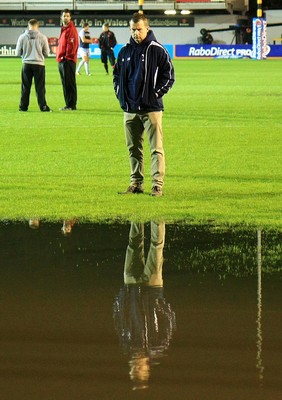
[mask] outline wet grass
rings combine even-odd
[[[123,116],[113,92],[111,76],[106,76],[99,61],[91,60],[92,77],[78,76],[78,111],[71,113],[61,113],[57,109],[64,105],[61,85],[55,59],[46,60],[47,100],[54,113],[40,113],[33,92],[29,112],[18,113],[21,63],[19,59],[2,59],[0,68],[1,130],[0,141],[1,149],[0,192],[0,219],[22,219],[36,216],[50,221],[73,217],[91,221],[114,220],[146,220],[163,218],[167,221],[208,222],[219,224],[248,224],[258,226],[282,227],[282,181],[281,116],[282,94],[279,85],[282,63],[279,59],[262,62],[247,60],[175,60],[176,84],[165,99],[164,134],[167,168],[163,198],[150,198],[150,165],[147,141],[145,156],[146,194],[141,196],[121,196],[116,193],[126,188],[129,182],[129,166],[123,131]]]

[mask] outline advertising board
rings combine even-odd
[[[175,49],[174,58],[186,58],[190,59],[197,58],[235,58],[245,58],[258,59],[254,56],[253,45],[221,45],[208,45],[190,44],[188,45],[175,45]],[[264,48],[263,58],[270,57],[282,57],[282,45],[265,45]]]
[[[267,26],[266,19],[262,18],[253,18],[253,27],[252,31],[253,33],[252,37],[253,47],[253,57],[258,60],[265,59],[267,56],[268,51],[267,46]]]

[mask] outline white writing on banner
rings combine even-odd
[[[259,60],[264,59],[266,59],[268,51],[267,46],[267,24],[265,19],[263,18],[253,18],[253,33],[252,37],[253,41],[253,56],[254,58]]]
[[[0,45],[0,57],[8,57],[15,56],[16,54],[16,50],[15,46],[7,45]]]
[[[189,46],[188,53],[188,57],[227,57],[225,58],[232,57],[252,57],[252,49],[250,48],[242,48],[244,47],[238,48],[233,47],[227,48],[223,48],[219,46],[212,46],[208,48],[204,46],[199,47],[193,46]]]

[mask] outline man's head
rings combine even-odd
[[[64,9],[63,11],[62,9],[61,15],[61,19],[63,26],[67,26],[70,23],[71,19],[71,11],[68,9]]]
[[[85,22],[83,25],[83,29],[86,31],[87,31],[89,27],[89,23]]]
[[[39,24],[37,20],[38,19],[30,19],[28,22],[28,29],[31,30],[38,30]]]
[[[130,20],[130,28],[131,36],[136,43],[138,44],[142,42],[147,36],[149,29],[149,22],[147,18],[144,14],[138,12],[133,14]]]
[[[110,31],[109,30],[109,23],[105,22],[102,27],[104,32]]]

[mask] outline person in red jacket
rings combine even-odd
[[[59,71],[62,83],[64,96],[66,105],[59,110],[63,111],[69,111],[76,110],[77,98],[76,73],[76,67],[78,48],[79,44],[78,33],[73,21],[71,21],[71,13],[69,9],[64,9],[61,13],[61,19],[62,23],[61,32],[58,43],[58,46],[56,55],[56,59],[58,63]]]

